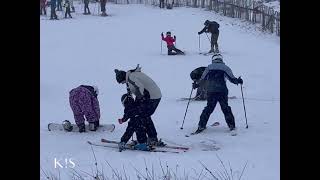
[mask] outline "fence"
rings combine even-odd
[[[183,6],[197,8],[204,8],[208,10],[212,10],[218,13],[220,13],[226,16],[234,18],[244,19],[254,24],[260,23],[263,31],[268,31],[272,33],[276,32],[276,35],[280,36],[280,12],[275,11],[271,8],[262,4],[263,3],[255,0],[164,0],[166,5],[169,1],[174,3],[174,7],[179,7]],[[108,0],[111,2],[118,4],[143,4],[148,5],[159,6],[161,0]]]

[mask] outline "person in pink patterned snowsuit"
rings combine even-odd
[[[98,89],[96,86],[80,85],[79,87],[72,89],[69,93],[69,99],[70,105],[74,115],[74,118],[76,123],[79,128],[79,132],[85,132],[85,118],[89,123],[89,129],[92,131],[96,131],[99,126],[100,112],[99,102],[97,97],[98,95]]]

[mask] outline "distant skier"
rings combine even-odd
[[[98,129],[99,125],[100,115],[100,111],[99,102],[97,97],[99,92],[97,86],[81,85],[76,88],[72,89],[69,93],[69,98],[70,106],[73,112],[75,121],[77,125],[79,128],[79,132],[85,132],[85,117],[89,124],[89,128],[91,131],[95,131]]]
[[[228,104],[228,91],[225,78],[226,78],[232,83],[237,85],[239,84],[243,84],[243,80],[239,77],[238,79],[233,75],[232,71],[228,66],[224,64],[222,55],[218,53],[212,56],[212,63],[206,68],[201,77],[198,83],[196,82],[193,83],[193,89],[197,88],[203,83],[207,82],[207,106],[203,110],[198,124],[198,128],[195,132],[196,134],[201,132],[206,129],[206,125],[211,114],[214,110],[218,101],[225,118],[226,121],[231,133],[235,133],[235,127],[236,129],[234,117],[232,113],[231,108]]]
[[[51,0],[50,4],[51,8],[51,13],[50,20],[56,19],[57,21],[58,19],[58,18],[56,14],[56,0]]]
[[[75,12],[75,8],[73,2],[73,0],[70,0],[71,12]]]
[[[71,6],[69,0],[65,0],[64,7],[66,9],[65,12],[65,18],[67,18],[67,14],[70,18],[72,18],[71,13],[71,9],[70,8]]]
[[[106,11],[106,4],[107,0],[100,0],[101,11],[101,13],[102,11],[101,16],[107,16]]]
[[[46,14],[46,9],[47,1],[45,0],[40,0],[40,15],[44,14],[45,16]]]
[[[136,69],[130,70],[126,72],[124,71],[115,69],[116,79],[119,84],[126,84],[128,93],[131,94],[131,93],[135,95],[135,100],[137,108],[142,112],[140,118],[142,118],[144,122],[143,122],[145,126],[148,137],[148,144],[153,145],[161,145],[161,141],[158,140],[157,136],[157,132],[155,128],[154,124],[151,118],[159,104],[162,96],[160,89],[154,81],[148,76],[141,71],[141,67],[137,67]]]
[[[168,31],[166,34],[166,36],[165,38],[162,32],[161,35],[162,40],[166,42],[167,44],[168,51],[168,55],[184,55],[184,52],[183,52],[179,49],[176,48],[174,44],[175,41],[176,43],[176,37],[175,35],[173,39],[171,36],[171,32]]]
[[[202,83],[197,89],[196,96],[192,99],[197,100],[207,100],[207,88],[206,83]],[[190,73],[190,75],[191,79],[195,82],[198,83],[203,73],[206,68],[207,67],[200,67],[195,69]]]
[[[89,0],[84,0],[84,14],[87,15],[92,13],[90,13],[89,4]],[[87,11],[88,11],[88,12],[87,13]]]
[[[164,3],[166,3],[164,1],[166,0],[159,0],[160,4],[159,5],[160,8],[164,8],[165,7]]]
[[[62,11],[62,0],[57,0],[57,11]]]
[[[219,29],[220,25],[217,22],[213,21],[206,20],[204,24],[205,26],[199,33],[198,31],[198,35],[202,34],[204,32],[208,33],[207,32],[211,33],[211,39],[210,44],[211,42],[211,48],[209,52],[207,53],[219,53],[218,43],[217,43],[219,35]]]
[[[125,109],[124,110],[124,114],[122,118],[118,120],[120,124],[124,123],[125,122],[130,119],[130,120],[127,127],[125,132],[121,138],[121,140],[119,144],[119,150],[120,152],[124,150],[125,150],[125,146],[126,144],[133,135],[135,132],[137,138],[138,144],[135,145],[134,148],[140,150],[146,151],[150,150],[148,145],[147,144],[147,138],[145,128],[143,124],[143,120],[144,119],[140,118],[140,113],[141,113],[138,108],[139,107],[130,94],[125,94],[121,96],[121,101]]]

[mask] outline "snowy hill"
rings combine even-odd
[[[165,10],[149,6],[139,5],[125,5],[107,4],[107,12],[112,15],[108,17],[86,16],[77,13],[73,19],[55,21],[41,20],[40,49],[41,68],[40,72],[41,108],[40,122],[41,168],[54,173],[61,173],[62,179],[70,179],[71,168],[54,168],[54,159],[72,158],[76,168],[91,173],[94,166],[94,158],[90,147],[85,141],[99,142],[101,138],[119,140],[125,130],[127,124],[119,125],[116,120],[122,116],[123,110],[120,100],[121,95],[126,92],[125,86],[117,83],[115,79],[114,68],[128,70],[139,64],[144,72],[154,79],[161,89],[163,97],[153,119],[158,132],[158,136],[168,143],[172,142],[192,148],[188,152],[177,154],[155,153],[128,151],[118,153],[116,149],[97,147],[93,148],[100,168],[103,167],[105,174],[110,174],[112,170],[106,163],[110,163],[113,168],[120,170],[124,167],[130,179],[137,179],[135,168],[144,171],[146,161],[150,168],[159,166],[159,161],[173,168],[179,167],[179,173],[189,172],[191,176],[194,168],[200,173],[202,167],[199,161],[205,164],[208,168],[213,170],[221,168],[217,154],[226,164],[230,163],[236,174],[240,174],[244,164],[248,162],[247,166],[242,178],[246,180],[275,180],[280,179],[280,47],[279,38],[275,35],[262,33],[254,30],[255,26],[241,22],[235,19],[220,16],[212,12],[194,8],[175,8],[171,10]],[[190,72],[197,67],[208,65],[211,61],[209,56],[199,55],[197,32],[203,28],[203,23],[206,19],[215,20],[220,23],[220,35],[218,41],[226,64],[231,67],[236,77],[241,76],[244,81],[244,92],[249,128],[246,130],[240,87],[228,82],[229,94],[238,98],[229,100],[235,118],[239,136],[231,137],[219,105],[209,119],[208,126],[217,120],[222,125],[215,127],[209,127],[201,134],[187,138],[185,135],[195,130],[202,110],[207,102],[191,102],[185,122],[184,129],[180,130],[187,101],[177,101],[177,99],[189,96],[192,82],[189,76]],[[73,115],[69,103],[69,91],[80,84],[97,85],[100,91],[99,98],[101,113],[101,123],[116,123],[116,130],[112,133],[94,133],[90,132],[85,134],[47,131],[47,123],[52,122],[59,123],[66,119],[73,121]],[[186,51],[187,56],[180,56],[170,57],[166,55],[166,46],[162,42],[162,54],[160,54],[161,48],[160,34],[170,30],[177,38],[177,48]],[[201,37],[201,51],[208,51],[210,46],[207,38],[204,33]],[[213,145],[220,147],[218,151],[201,151]]]

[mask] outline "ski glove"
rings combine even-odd
[[[200,85],[195,82],[192,83],[192,88],[195,89],[199,87]]]
[[[243,81],[240,76],[238,79],[238,84],[242,84],[241,85],[243,84]]]
[[[198,35],[202,34],[200,33],[202,32],[198,32]]]

